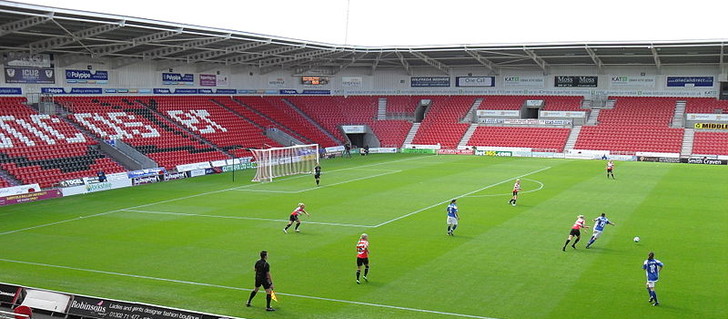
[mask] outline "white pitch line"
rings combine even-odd
[[[126,209],[133,209],[140,208],[176,201],[223,192],[257,186],[262,184],[250,184],[248,185],[238,186],[219,190],[200,193],[192,195],[175,198],[124,208],[103,212],[86,216],[81,216],[78,218],[71,218],[54,222],[2,232],[0,232],[0,236],[26,231],[41,228],[47,227],[79,220],[81,218],[86,218],[102,216],[122,211]],[[387,164],[418,159],[426,158],[428,157],[415,157],[383,162],[375,163],[356,167],[333,170],[331,172],[350,170]],[[279,179],[280,180],[285,180],[306,177],[301,175],[300,175]]]
[[[251,291],[252,289],[213,284],[182,280],[171,279],[148,276],[122,273],[116,272],[88,269],[66,266],[32,262],[13,260],[0,258],[0,261],[4,262],[36,266],[94,273],[108,275],[127,277],[141,279],[174,283],[190,285],[226,289],[240,291]],[[413,308],[407,307],[402,307],[389,305],[355,301],[328,298],[287,293],[277,292],[278,295],[317,300],[376,307],[416,312],[436,314],[468,318],[491,319],[495,318],[472,315]]]
[[[520,191],[519,194],[533,193],[534,192],[539,191],[543,189],[545,185],[541,182],[536,180],[523,178],[523,180],[527,180],[535,182],[539,184],[538,188],[532,190]],[[473,198],[478,197],[486,197],[505,196],[509,196],[513,194],[511,193],[504,193],[500,194],[494,194],[474,195],[468,195],[467,197]]]
[[[443,201],[409,213],[389,220],[379,224],[372,226],[375,228],[388,224],[421,212],[430,209],[448,202],[453,198],[464,197],[478,192],[513,180],[541,172],[551,168],[552,167],[546,167],[522,175],[506,179],[502,181],[480,188],[476,190],[452,197]]]
[[[170,215],[176,216],[197,217],[205,217],[225,219],[242,220],[266,221],[273,222],[288,222],[288,219],[272,219],[251,217],[237,216],[210,215],[204,214],[183,213],[179,212],[151,211],[139,210],[127,209],[122,210],[126,212],[131,212],[147,214]],[[373,226],[366,225],[362,225],[342,223],[321,222],[311,221],[305,221],[306,224],[314,224],[336,226],[351,227],[366,228],[370,228]]]

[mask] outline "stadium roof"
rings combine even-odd
[[[525,44],[393,47],[344,46],[178,23],[0,1],[0,52],[52,53],[56,56],[56,66],[63,67],[90,59],[113,58],[112,69],[143,61],[159,61],[160,70],[183,65],[198,65],[202,68],[242,65],[256,67],[263,74],[282,69],[297,75],[315,71],[332,75],[351,67],[366,67],[373,73],[379,69],[403,69],[410,75],[414,69],[429,69],[437,73],[448,74],[452,68],[482,69],[482,73],[496,75],[508,70],[528,70],[539,69],[548,74],[551,66],[580,66],[595,67],[597,71],[605,67],[618,66],[661,68],[667,66],[712,66],[724,68],[726,58],[726,43],[722,40],[691,41],[562,43],[531,43]]]

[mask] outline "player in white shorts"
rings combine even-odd
[[[454,231],[457,227],[459,218],[458,209],[456,205],[456,199],[453,199],[447,208],[447,219],[448,229],[447,234],[451,236],[454,236]]]

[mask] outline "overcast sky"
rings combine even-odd
[[[728,39],[727,15],[728,1],[579,0],[357,0],[141,0],[22,0],[18,2],[167,21],[335,44],[346,44],[364,46],[403,46],[457,44],[502,44],[548,42],[699,40]]]

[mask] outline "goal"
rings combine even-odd
[[[272,181],[274,178],[299,174],[305,174],[312,173],[314,168],[319,162],[319,146],[316,144],[302,145],[264,149],[252,149],[253,154],[256,161],[257,169],[256,175],[252,181],[259,182]]]

